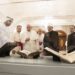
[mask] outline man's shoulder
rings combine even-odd
[[[51,34],[58,35],[58,32],[56,31],[52,31]]]
[[[31,34],[35,34],[34,35],[38,33],[34,30],[31,30]]]
[[[71,33],[67,36],[70,36],[75,35],[75,32]]]
[[[31,32],[37,32],[35,30],[31,30]]]
[[[51,32],[58,33],[57,31],[53,31]]]
[[[46,32],[45,35],[48,35],[49,33],[50,32]]]
[[[69,35],[71,36],[75,36],[75,32],[74,32]]]
[[[0,32],[5,32],[6,30],[6,26],[5,28],[4,24],[0,24]]]

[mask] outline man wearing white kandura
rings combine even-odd
[[[13,19],[9,17],[7,17],[5,21],[2,23],[1,22],[0,29],[0,57],[2,57],[9,56],[10,52],[13,48],[17,46],[17,43],[13,42],[8,38],[10,38],[10,34],[12,34],[11,31],[12,31],[11,24],[13,23]]]

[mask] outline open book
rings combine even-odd
[[[45,47],[45,51],[46,50],[51,53],[57,56],[66,61],[70,63],[74,63],[75,61],[75,51],[74,51],[70,53],[66,53],[68,54],[64,55],[53,50],[47,47]]]
[[[25,56],[27,58],[30,56],[34,56],[39,55],[39,52],[38,51],[34,51],[34,52],[26,50],[23,50],[18,53],[19,54],[22,56]]]

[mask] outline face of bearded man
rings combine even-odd
[[[9,26],[13,23],[13,19],[9,19],[11,20],[7,20],[3,23],[7,26]]]

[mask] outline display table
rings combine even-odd
[[[10,57],[6,57],[4,58],[0,58],[0,75],[75,75],[75,64],[69,64],[64,62],[58,63],[60,62],[53,62],[52,59],[47,58],[49,59],[46,58],[42,59],[28,59],[16,58]]]

